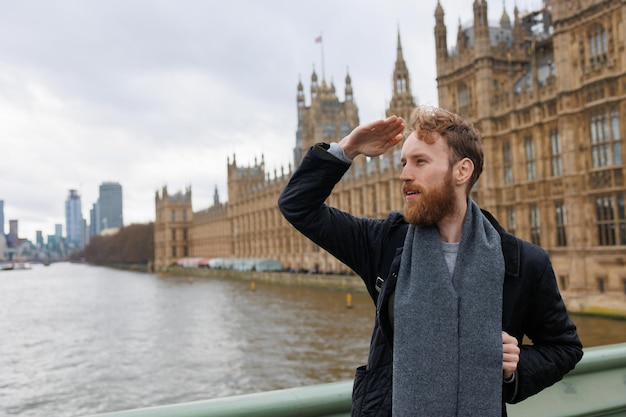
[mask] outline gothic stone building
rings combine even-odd
[[[439,105],[471,119],[482,132],[486,160],[483,174],[471,195],[482,206],[491,211],[509,231],[546,249],[550,254],[563,293],[626,293],[626,220],[622,115],[626,114],[626,28],[622,23],[626,15],[625,0],[552,0],[539,10],[524,14],[515,8],[512,22],[505,10],[497,24],[487,21],[487,0],[474,0],[474,23],[457,28],[456,46],[448,48],[443,6],[438,2],[435,12],[435,38]],[[347,272],[347,268],[294,230],[281,216],[275,204],[291,173],[291,168],[271,176],[265,170],[263,158],[250,167],[237,166],[235,157],[227,162],[229,203],[220,203],[217,194],[213,206],[203,211],[191,212],[191,189],[172,198],[165,189],[156,195],[155,258],[156,268],[164,268],[183,256],[220,257],[268,257],[280,260],[287,269],[327,272]],[[399,147],[389,154],[378,158],[358,157],[327,203],[360,216],[383,217],[391,210],[402,210]],[[310,102],[307,106],[302,82],[297,87],[298,126],[293,164],[297,165],[305,151],[316,142],[338,140],[360,123],[349,76],[345,79],[344,102],[338,99],[334,84],[319,81],[314,71],[311,78]],[[398,35],[397,58],[393,74],[393,97],[386,112],[407,118],[415,104],[410,87],[410,79]]]
[[[471,119],[482,132],[486,158],[485,171],[473,193],[474,198],[485,208],[492,211],[508,230],[549,250],[561,290],[577,292],[626,292],[626,233],[623,132],[626,109],[626,55],[624,51],[626,2],[595,0],[551,0],[540,10],[522,15],[515,8],[513,25],[505,11],[497,26],[488,24],[486,0],[476,0],[474,4],[474,19],[472,27],[458,27],[456,48],[448,49],[443,7],[439,3],[435,12],[435,32],[439,105]]]

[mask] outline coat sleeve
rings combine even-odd
[[[398,213],[393,213],[385,219],[373,219],[357,217],[338,209],[327,206],[325,202],[350,165],[336,158],[317,144],[307,153],[294,173],[279,198],[278,203],[279,208],[286,220],[305,236],[334,256],[362,277],[371,294],[381,260],[382,250],[389,238],[389,231],[401,224],[403,217]]]
[[[531,306],[524,320],[526,324],[524,331],[533,344],[522,344],[516,379],[516,383],[511,385],[507,400],[512,403],[516,403],[525,399],[562,379],[565,374],[572,370],[582,357],[583,353],[581,344],[574,324],[570,318],[558,289],[553,269],[546,253],[538,247],[526,245],[522,254],[524,261],[524,274],[530,274],[534,276],[531,280]]]

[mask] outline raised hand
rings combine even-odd
[[[339,143],[348,158],[352,159],[360,154],[368,156],[376,156],[384,154],[390,148],[402,141],[405,125],[403,119],[395,115],[389,117],[356,127],[351,133],[342,139]]]

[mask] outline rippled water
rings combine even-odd
[[[1,272],[0,278],[0,415],[41,416],[71,416],[180,402],[348,379],[367,353],[373,308],[364,295],[354,294],[353,309],[345,309],[345,294],[340,292],[257,284],[254,292],[248,283],[211,280],[160,279],[153,275],[72,264],[54,264],[48,267],[36,266],[30,271]]]
[[[204,399],[350,379],[356,367],[366,360],[374,310],[367,294],[353,294],[353,309],[346,309],[345,292],[257,283],[253,292],[249,283],[210,279],[161,279],[154,275],[121,271],[84,265],[60,263],[25,271],[0,272],[0,415],[39,416],[80,416],[103,412]],[[575,317],[584,343],[589,345],[626,341],[626,322]]]

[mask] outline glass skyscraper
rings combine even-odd
[[[123,207],[122,186],[116,182],[103,182],[99,188],[99,198],[97,203],[97,207],[94,211],[98,220],[98,227],[95,233],[99,233],[104,230],[111,228],[119,228],[123,227]]]
[[[82,250],[85,244],[84,238],[85,234],[83,229],[84,227],[84,220],[82,214],[81,199],[77,190],[71,189],[69,193],[68,197],[65,203],[66,231],[66,240],[69,251]]]

